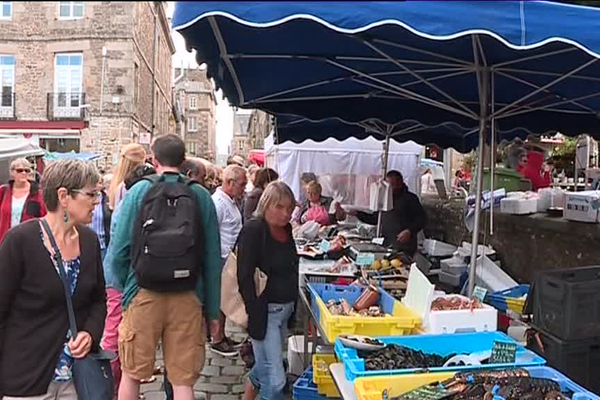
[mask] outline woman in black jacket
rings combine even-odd
[[[286,384],[286,376],[283,365],[282,342],[286,334],[288,320],[292,314],[298,295],[298,268],[299,262],[290,222],[295,203],[294,194],[284,182],[274,182],[268,185],[261,197],[254,218],[247,222],[240,233],[238,251],[238,283],[248,316],[248,332],[251,338],[255,357],[255,364],[249,375],[249,381],[246,385],[246,396],[250,397],[259,388],[261,400],[283,400],[283,390]],[[256,267],[268,276],[266,288],[257,298],[254,277]]]
[[[99,241],[93,231],[84,225],[91,223],[93,210],[99,201],[98,181],[100,177],[93,165],[78,160],[61,160],[48,165],[42,179],[43,197],[48,213],[44,218],[57,242],[62,257],[79,332],[75,338],[70,335],[65,293],[54,251],[39,219],[34,219],[21,224],[9,231],[0,248],[0,399],[11,400],[24,398],[78,400],[72,378],[73,359],[84,357],[100,344],[106,313],[105,287]]]

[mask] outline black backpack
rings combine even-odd
[[[204,253],[204,237],[197,198],[191,187],[195,182],[178,175],[177,182],[166,182],[164,175],[153,175],[142,178],[154,183],[145,196],[135,224],[132,252],[133,269],[140,287],[159,292],[173,292],[194,290],[201,273]]]

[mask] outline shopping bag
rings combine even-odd
[[[237,275],[237,255],[233,252],[229,255],[222,272],[221,297],[221,310],[226,317],[233,323],[242,327],[247,328],[248,322],[248,316],[246,312],[245,305],[239,290]],[[266,288],[268,276],[257,267],[254,274],[254,279],[257,297],[261,295]]]

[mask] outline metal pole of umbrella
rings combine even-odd
[[[486,132],[488,123],[489,101],[488,88],[489,90],[489,72],[486,68],[482,68],[478,73],[480,81],[480,100],[481,110],[480,119],[479,153],[476,178],[477,178],[476,189],[475,211],[474,222],[474,227],[472,235],[472,246],[469,270],[469,276],[468,295],[472,296],[474,290],[476,273],[479,238],[480,219],[482,203],[484,152]]]
[[[384,144],[384,152],[382,160],[382,175],[380,179],[385,180],[387,172],[388,166],[389,149],[391,132],[389,128],[386,134],[386,138]],[[379,210],[378,214],[377,233],[377,237],[381,237],[382,231],[381,233],[382,227],[382,216],[383,212]]]
[[[494,232],[494,201],[495,179],[496,148],[496,127],[495,120],[492,116],[491,123],[490,154],[490,189],[491,193],[490,220],[490,236],[493,236]],[[495,111],[495,81],[493,71],[491,77],[491,114],[494,115]]]

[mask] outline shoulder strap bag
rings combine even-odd
[[[246,311],[244,302],[239,290],[237,275],[237,257],[236,253],[237,245],[237,240],[234,248],[228,257],[222,270],[221,285],[221,310],[226,317],[235,324],[242,327],[247,328],[248,324],[248,315]],[[267,286],[268,276],[260,268],[256,267],[254,274],[254,280],[256,292],[257,298],[263,293]],[[263,239],[263,249],[264,247],[264,237]]]
[[[110,361],[117,356],[113,353],[102,350],[97,353],[91,353],[80,359],[74,359],[73,367],[73,379],[77,394],[78,400],[111,400],[114,396],[114,383],[110,365]],[[54,251],[54,256],[65,292],[70,330],[73,338],[76,338],[78,333],[69,285],[61,254],[55,239],[46,220],[42,219],[40,220],[47,235]]]

